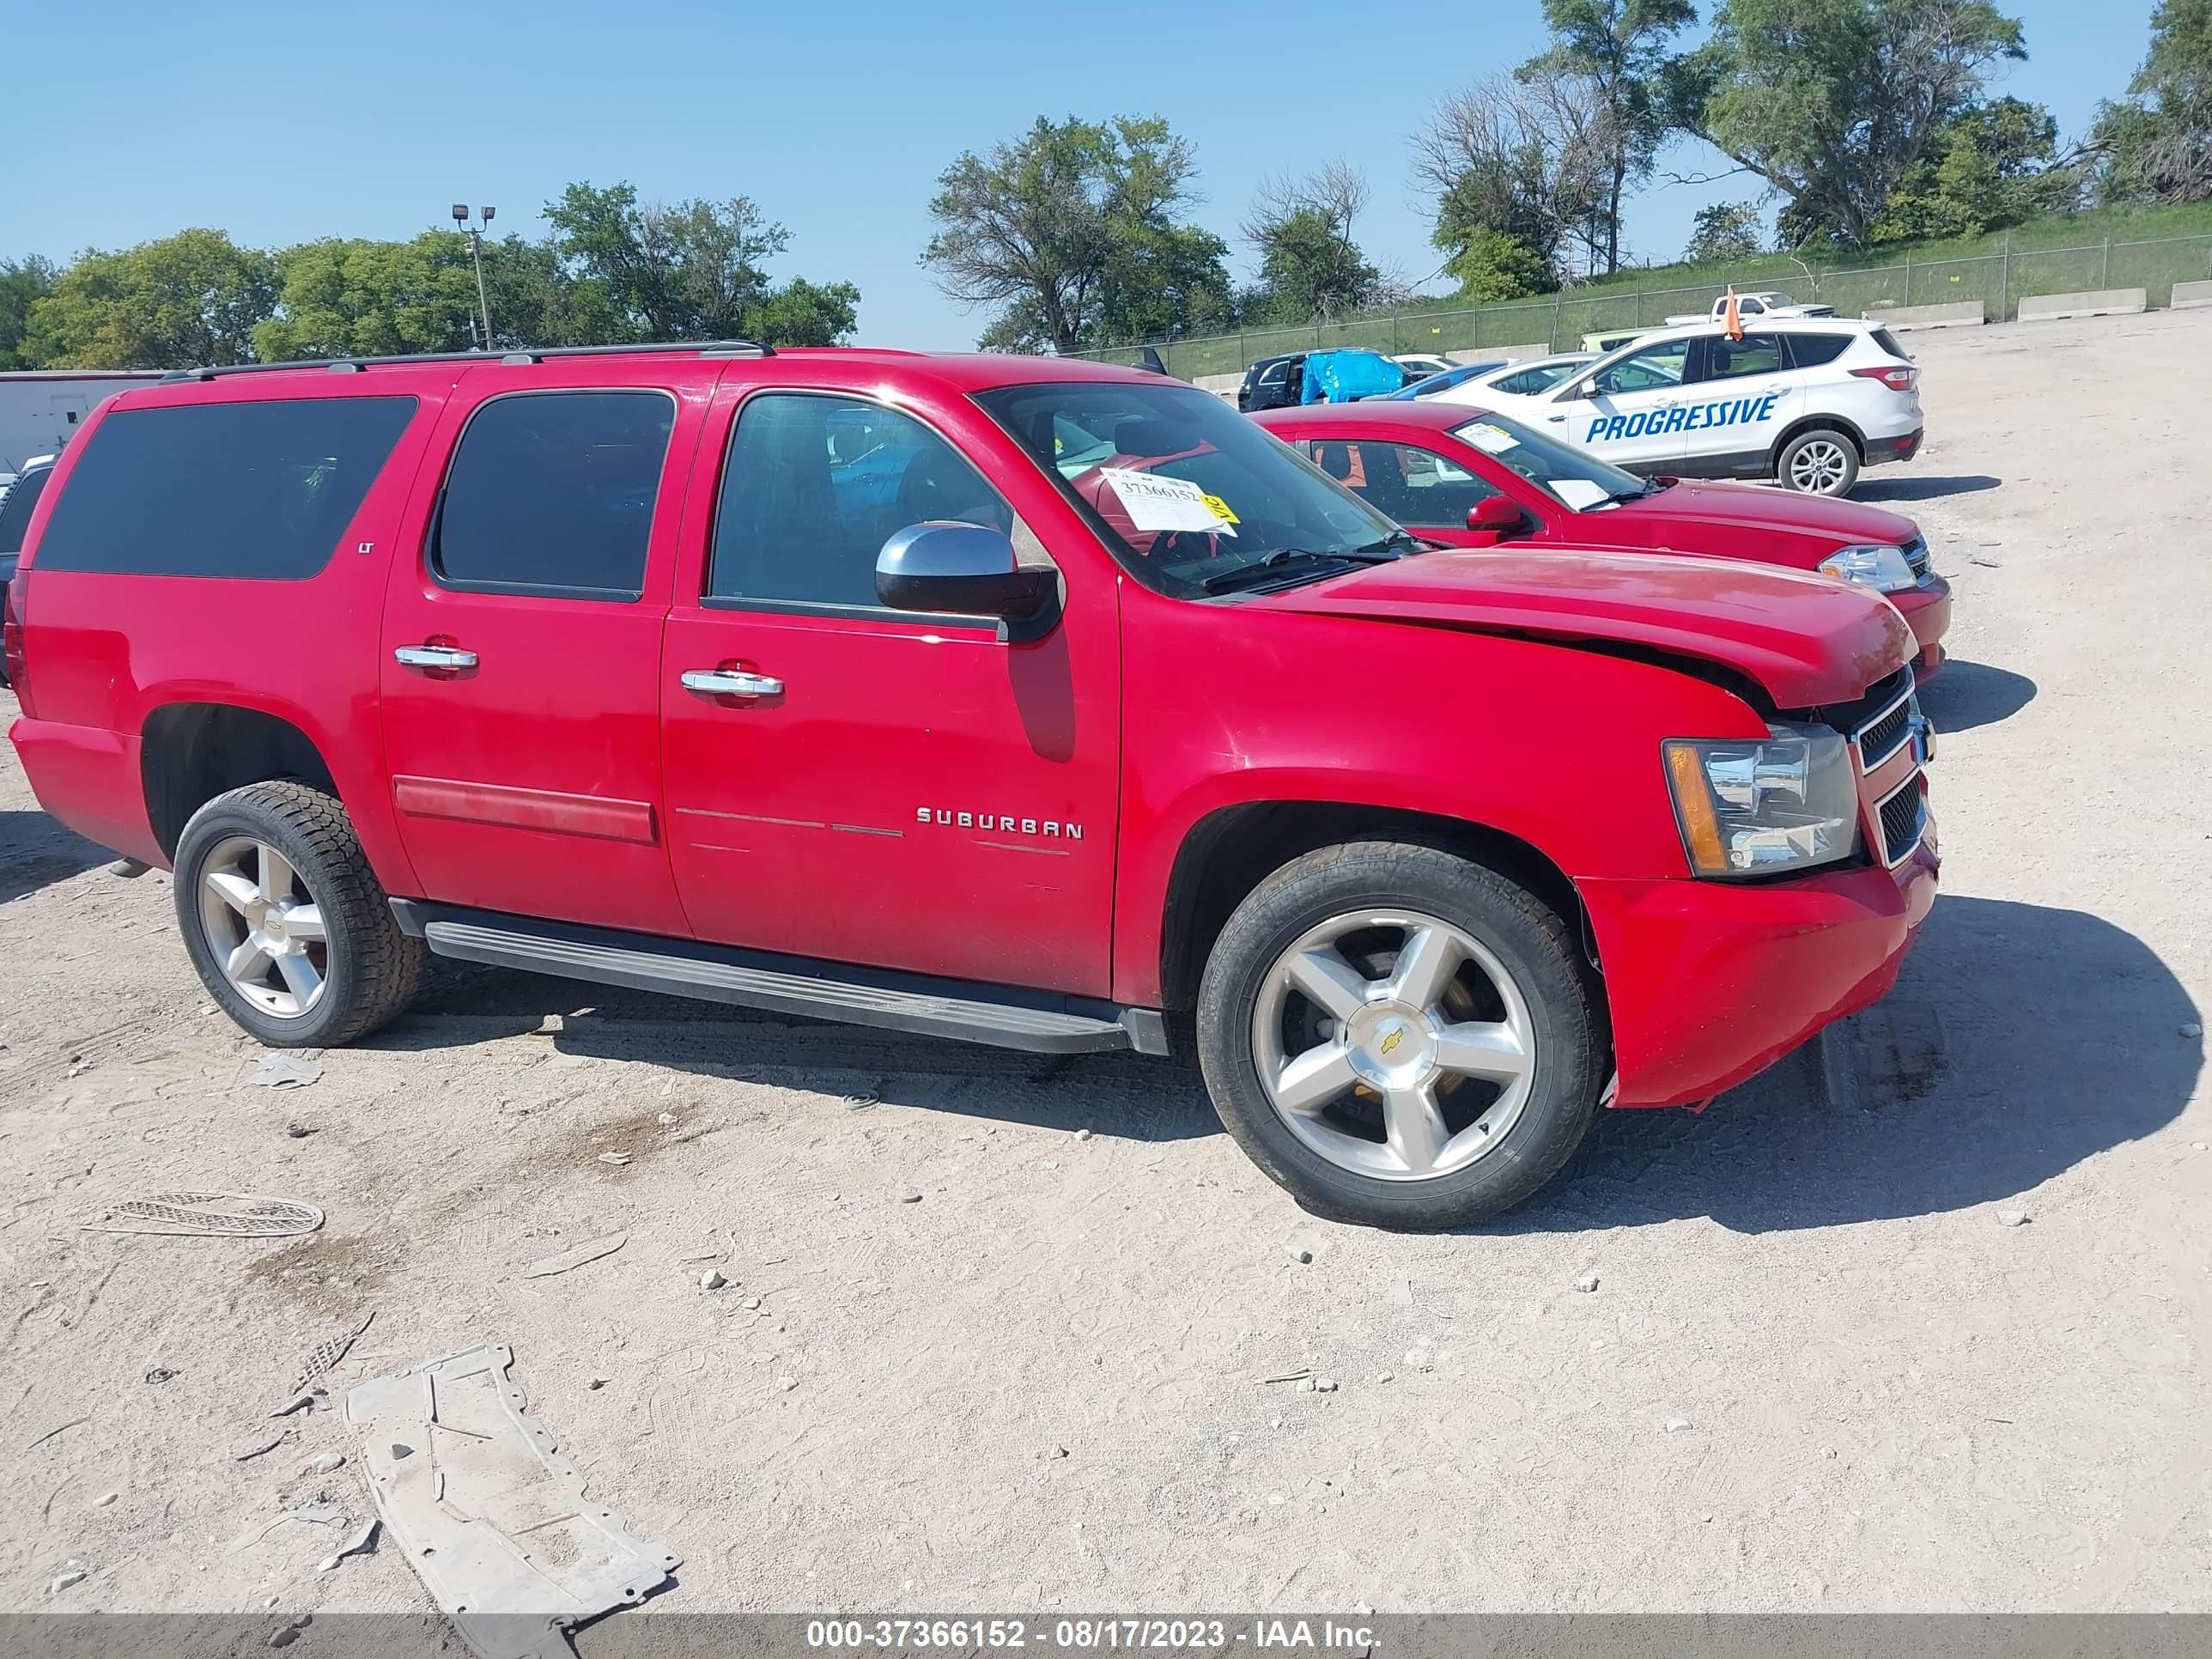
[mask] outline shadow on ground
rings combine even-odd
[[[10,902],[112,860],[112,854],[69,830],[41,811],[0,810],[0,902]]]
[[[1920,688],[1921,706],[1936,728],[1939,747],[1942,734],[1996,723],[2017,713],[2036,696],[2039,687],[2027,677],[1998,667],[1954,658],[1945,662],[1939,674]]]
[[[1838,1034],[1859,1066],[1853,1097],[1832,1105],[1820,1085],[1819,1049],[1807,1049],[1717,1101],[1706,1113],[1619,1111],[1604,1114],[1568,1167],[1550,1188],[1499,1225],[1512,1232],[1577,1231],[1702,1216],[1747,1233],[1880,1220],[1962,1209],[2014,1198],[2087,1158],[2163,1128],[2187,1106],[2203,1063],[2203,1041],[2178,1034],[2199,1015],[2173,973],[2136,937],[2086,913],[1948,895],[1939,899],[1895,991]]]
[[[2003,481],[1988,475],[1929,476],[1906,476],[1862,477],[1852,492],[1853,498],[1869,504],[1919,501],[1996,489]]]

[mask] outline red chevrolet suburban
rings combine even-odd
[[[1431,548],[1208,393],[1154,375],[1085,362],[732,343],[198,370],[111,398],[57,465],[9,592],[5,648],[22,711],[10,735],[45,808],[131,860],[169,867],[184,941],[209,991],[242,1028],[272,1046],[343,1044],[400,1014],[434,955],[1039,1051],[1193,1048],[1224,1123],[1261,1167],[1316,1212],[1400,1228],[1472,1223],[1527,1198],[1566,1160],[1597,1109],[1703,1102],[1887,989],[1936,886],[1910,628],[1881,596],[1819,576],[1697,558]]]

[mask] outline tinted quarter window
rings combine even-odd
[[[1821,333],[1794,333],[1788,337],[1794,367],[1802,369],[1821,366],[1835,361],[1849,345],[1850,337],[1844,334]]]
[[[468,422],[450,468],[434,538],[433,567],[447,586],[487,591],[547,592],[580,598],[635,599],[641,592],[651,526],[676,408],[669,395],[648,390],[519,394],[492,399]]]
[[[52,467],[41,467],[25,475],[9,489],[4,501],[0,501],[0,558],[13,557],[20,553],[32,515],[52,474]]]
[[[1870,337],[1878,347],[1895,358],[1905,361],[1911,361],[1909,355],[1887,327],[1880,327],[1872,331]],[[1838,338],[1838,352],[1842,351],[1844,342],[1842,337],[1831,337]]]
[[[1739,341],[1719,336],[1707,341],[1704,380],[1711,380],[1778,373],[1784,368],[1781,340],[1772,334],[1747,333]]]
[[[112,412],[94,431],[49,519],[36,558],[40,569],[277,580],[311,578],[325,565],[417,406],[412,397],[351,397],[179,406]]]
[[[874,565],[884,544],[895,532],[923,520],[946,520],[988,526],[1014,535],[1014,515],[1001,496],[966,458],[919,420],[866,400],[832,396],[762,393],[744,404],[732,434],[720,492],[708,580],[708,598],[876,608]]]

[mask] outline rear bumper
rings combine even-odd
[[[169,860],[159,845],[146,813],[139,738],[97,727],[24,718],[16,720],[9,733],[40,806],[64,826],[112,850],[149,865],[167,868]]]
[[[1894,870],[1862,868],[1771,884],[1741,885],[1685,879],[1580,882],[1605,969],[1619,1072],[1618,1107],[1659,1107],[1698,1102],[1747,1079],[1830,1024],[1875,1001],[1888,991],[1935,896],[1939,864],[1932,822],[1920,847]]]
[[[1871,465],[1910,460],[1916,455],[1924,440],[1924,427],[1916,427],[1909,432],[1898,436],[1881,438],[1869,438],[1865,441],[1864,465]]]

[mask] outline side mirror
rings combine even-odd
[[[1494,494],[1477,501],[1468,511],[1466,523],[1469,532],[1491,533],[1502,536],[1517,532],[1526,527],[1527,519],[1522,508],[1510,497],[1502,494]]]
[[[991,617],[1011,623],[1035,619],[1043,613],[1056,592],[1056,571],[1047,566],[1021,567],[1010,537],[997,529],[958,521],[932,520],[905,526],[886,540],[876,562],[875,586],[878,599],[887,607],[910,611]]]

